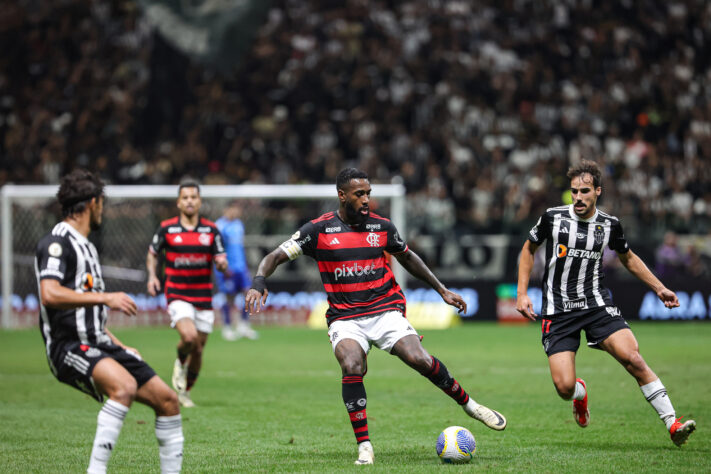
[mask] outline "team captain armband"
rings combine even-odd
[[[289,239],[281,244],[279,247],[286,253],[290,260],[293,260],[304,254],[300,245],[293,239]]]

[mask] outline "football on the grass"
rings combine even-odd
[[[450,426],[442,431],[437,439],[436,448],[437,453],[441,460],[446,463],[468,463],[472,458],[476,450],[476,442],[474,436],[468,429],[458,426]]]

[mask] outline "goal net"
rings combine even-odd
[[[177,186],[109,186],[105,190],[104,218],[101,229],[90,236],[99,251],[107,291],[125,291],[135,299],[139,308],[139,315],[133,319],[112,311],[111,325],[154,325],[170,322],[164,310],[164,296],[150,297],[146,290],[145,260],[149,243],[160,222],[176,215]],[[61,213],[55,197],[57,186],[25,186],[7,185],[2,188],[2,219],[0,223],[2,296],[2,328],[35,326],[38,315],[38,299],[34,263],[37,241],[60,220]],[[305,222],[337,207],[335,185],[202,185],[201,189],[202,205],[200,215],[215,221],[231,201],[238,200],[242,203],[247,261],[252,275],[261,258],[285,240]],[[304,322],[314,305],[326,299],[316,265],[307,258],[301,258],[281,266],[269,279],[270,296],[267,310],[255,315],[257,324],[298,324]],[[405,199],[404,186],[397,184],[374,184],[372,208],[394,221],[403,236],[406,231]],[[401,286],[406,286],[406,272],[394,262],[392,267]],[[213,306],[219,307],[224,295],[216,294]]]

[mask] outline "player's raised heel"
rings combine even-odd
[[[463,405],[464,411],[471,417],[480,421],[490,428],[496,430],[500,431],[505,429],[507,424],[506,418],[498,412],[481,405],[479,405],[470,398],[467,403]]]
[[[179,402],[183,407],[190,408],[195,407],[195,403],[192,400],[189,391],[185,391],[178,393],[178,398]]]
[[[354,464],[357,465],[365,465],[374,463],[374,456],[373,447],[370,441],[366,441],[358,444],[358,457]]]
[[[586,390],[586,393],[583,400],[573,400],[573,412],[574,418],[577,424],[581,427],[587,427],[589,423],[590,417],[590,413],[588,407],[588,398],[586,386],[585,381],[577,377],[576,382],[580,382]]]
[[[681,418],[676,419],[669,430],[671,439],[676,446],[681,446],[687,441],[688,437],[692,434],[696,427],[696,424],[694,420],[688,420],[683,423],[680,422]]]
[[[174,365],[172,377],[172,385],[176,392],[181,393],[185,391],[187,387],[187,367],[180,363],[179,359],[176,359]]]

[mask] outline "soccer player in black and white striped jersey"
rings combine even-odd
[[[99,412],[96,431],[88,469],[89,473],[105,473],[111,453],[116,443],[126,415],[133,401],[137,400],[152,407],[156,413],[155,432],[159,446],[161,472],[180,472],[182,463],[183,439],[181,418],[177,396],[141,358],[137,350],[124,345],[105,327],[107,316],[106,306],[129,315],[136,315],[136,303],[123,292],[104,292],[104,285],[97,250],[87,238],[91,230],[97,229],[101,224],[104,198],[103,184],[99,178],[86,170],[76,170],[62,178],[57,197],[62,207],[63,220],[38,242],[35,264],[40,296],[40,328],[46,347],[46,354],[51,371],[58,380],[90,395],[100,402],[109,397]]]
[[[594,161],[583,160],[580,165],[569,169],[567,176],[571,181],[572,204],[548,209],[531,230],[520,255],[517,297],[517,310],[532,321],[537,318],[527,291],[536,250],[545,242],[545,269],[543,277],[542,324],[542,344],[548,357],[551,375],[558,394],[565,400],[573,399],[573,415],[579,426],[586,427],[590,418],[586,383],[580,378],[576,378],[575,355],[580,345],[580,331],[585,330],[588,346],[607,351],[635,378],[643,394],[659,415],[677,446],[684,444],[695,428],[695,420],[682,422],[677,418],[665,387],[641,356],[636,339],[617,307],[613,305],[609,291],[603,286],[602,255],[605,245],[616,252],[623,265],[635,276],[651,288],[668,308],[679,307],[677,296],[657,279],[640,258],[629,249],[619,219],[597,209],[597,200],[602,193],[600,169]]]

